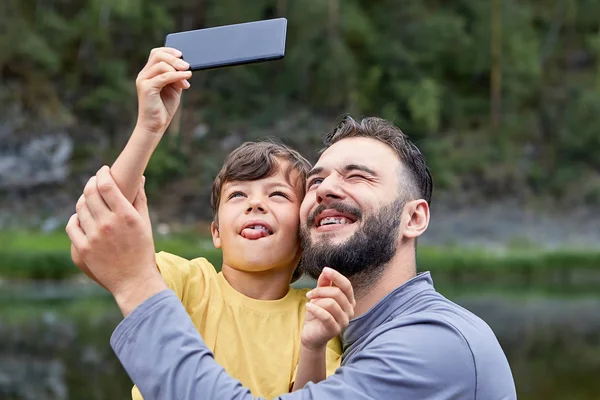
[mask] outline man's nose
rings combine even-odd
[[[316,193],[317,199],[317,203],[321,204],[319,203],[335,200],[340,200],[345,197],[342,190],[340,186],[339,178],[335,176],[331,175],[322,181],[322,182],[318,187]]]

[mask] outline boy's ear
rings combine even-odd
[[[218,225],[213,221],[211,224],[211,233],[213,241],[215,248],[220,249],[221,247],[221,242],[220,235],[218,227]]]

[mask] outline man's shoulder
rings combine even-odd
[[[449,341],[456,345],[460,344],[470,351],[475,359],[480,355],[491,356],[495,354],[504,358],[504,354],[492,329],[484,320],[469,310],[448,299],[435,290],[427,290],[414,297],[402,307],[397,310],[388,321],[375,330],[389,330],[391,335],[400,334],[409,326],[418,331],[424,338],[428,336],[445,337],[457,337],[459,341]]]
[[[494,332],[486,322],[472,312],[434,291],[429,291],[414,299],[414,304],[395,315],[385,323],[373,330],[372,334],[374,345],[382,348],[384,353],[402,353],[397,357],[413,357],[420,360],[450,380],[461,378],[471,380],[478,393],[476,398],[482,398],[481,393],[489,394],[492,398],[496,398],[495,393],[510,393],[510,387],[514,384],[507,359]],[[407,346],[400,345],[401,343],[411,343]]]
[[[492,344],[497,345],[498,341],[491,327],[480,317],[471,311],[444,296],[435,290],[430,290],[414,299],[414,304],[409,307],[408,312],[396,315],[394,319],[400,321],[404,318],[413,319],[417,322],[429,326],[442,326],[447,330],[463,338],[464,342],[473,351],[478,351],[481,344],[484,347]]]

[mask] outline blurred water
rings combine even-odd
[[[4,283],[0,289],[0,391],[0,399],[22,400],[105,399],[128,398],[131,383],[114,356],[108,344],[109,335],[120,320],[120,315],[112,300],[105,291],[91,284],[56,284]],[[495,331],[509,359],[515,377],[520,400],[600,399],[600,384],[597,378],[600,374],[600,291],[564,287],[563,290],[531,287],[492,287],[488,292],[480,285],[456,285],[449,282],[436,282],[438,289],[445,295],[483,318]],[[302,279],[296,286],[311,286],[312,280]]]

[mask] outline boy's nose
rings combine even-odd
[[[250,200],[249,203],[248,207],[246,211],[247,214],[250,213],[255,210],[259,212],[265,212],[265,209],[261,202],[258,200]]]

